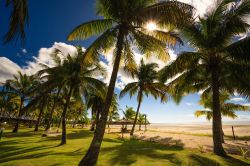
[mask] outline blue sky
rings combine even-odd
[[[93,38],[85,41],[77,42],[67,42],[66,38],[72,29],[81,23],[97,18],[95,14],[94,1],[92,0],[75,0],[71,1],[67,0],[29,0],[29,6],[30,20],[26,32],[26,42],[22,46],[20,41],[10,43],[6,45],[0,44],[0,57],[6,57],[21,67],[28,65],[27,61],[34,61],[34,57],[38,56],[40,48],[50,48],[56,42],[61,42],[73,45],[80,45],[86,48],[95,39]],[[148,115],[150,122],[167,123],[203,122],[207,121],[203,118],[198,119],[194,117],[193,112],[198,109],[202,109],[202,107],[198,105],[199,95],[196,94],[186,96],[178,106],[170,100],[167,104],[161,104],[160,101],[155,101],[152,97],[144,98],[141,108],[142,112]],[[0,1],[0,19],[1,21],[0,32],[1,39],[7,30],[10,10],[5,7],[4,1]],[[135,97],[131,99],[127,96],[126,96],[118,102],[123,110],[126,105],[134,107],[136,110],[137,104]],[[250,113],[240,113],[238,121],[245,121],[250,119]],[[119,93],[119,89],[116,89],[116,93]],[[246,103],[248,101],[237,101]],[[206,5],[205,0],[203,5]],[[176,51],[181,48],[177,48]]]

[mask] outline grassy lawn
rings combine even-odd
[[[62,165],[69,166],[77,165],[80,160],[86,151],[92,139],[93,133],[83,129],[68,129],[67,139],[67,145],[62,146],[58,146],[60,142],[60,137],[41,137],[42,132],[34,133],[33,130],[21,129],[20,133],[14,134],[9,131],[5,131],[4,136],[0,142],[0,165],[7,166],[56,166]],[[130,165],[151,166],[149,165],[157,166],[170,165],[209,166],[223,165],[230,166],[239,166],[250,165],[250,161],[246,160],[239,156],[231,156],[227,158],[222,158],[209,153],[203,153],[193,150],[184,149],[180,146],[169,146],[135,140],[120,140],[116,134],[106,134],[105,137],[97,165],[109,166],[110,165]]]

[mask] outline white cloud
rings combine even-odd
[[[17,74],[18,71],[22,71],[22,70],[18,65],[7,58],[5,57],[0,57],[0,83],[4,83],[7,79],[9,79],[13,78],[13,75]]]
[[[158,59],[154,56],[150,57],[151,58],[146,58],[142,55],[139,53],[135,51],[134,52],[135,57],[134,58],[136,63],[139,64],[140,64],[141,59],[143,59],[145,63],[157,63],[159,67],[158,70],[160,69],[172,61],[176,59],[177,55],[175,54],[173,50],[169,49],[170,61],[167,63],[164,62]],[[123,89],[128,83],[136,81],[136,80],[132,78],[129,74],[123,71],[124,66],[121,62],[116,83],[116,88],[121,89]],[[107,84],[109,81],[112,73],[113,67],[113,49],[106,53],[105,54],[104,58],[107,63],[101,62],[101,63],[107,70],[107,76],[105,80],[104,80]]]
[[[54,49],[59,49],[62,51],[63,55],[61,55],[61,58],[63,58],[68,55],[74,55],[76,51],[76,49],[74,46],[70,45],[60,42],[55,42],[52,47],[48,48],[41,48],[39,51],[38,56],[34,56],[33,59],[33,61],[28,61],[26,66],[22,67],[22,68],[15,63],[5,57],[0,57],[0,82],[4,82],[8,79],[14,78],[13,77],[13,75],[17,74],[17,71],[21,71],[22,73],[26,73],[27,75],[31,75],[42,69],[41,65],[39,64],[45,64],[51,67],[53,67],[55,65],[50,55],[51,54],[53,53]],[[27,52],[27,50],[23,49],[22,48],[22,53]]]
[[[26,49],[22,49],[22,53],[26,54],[27,52],[27,50]]]
[[[231,98],[230,101],[236,101],[234,102],[244,101],[244,98],[240,97],[233,97],[235,98]]]
[[[70,55],[72,56],[73,55],[76,53],[76,49],[74,46],[70,45],[60,42],[55,42],[52,47],[48,48],[42,48],[40,49],[37,57],[33,57],[34,59],[34,61],[31,61],[27,62],[27,66],[24,67],[24,72],[29,75],[35,74],[37,72],[42,69],[41,65],[39,64],[44,64],[49,66],[51,67],[55,66],[55,65],[50,55],[52,54],[55,49],[60,49],[58,50],[62,51],[62,55],[60,57],[63,59],[65,56]]]
[[[186,3],[191,5],[195,8],[197,13],[195,14],[198,15],[203,16],[216,5],[217,1],[218,0],[178,0],[178,1]]]
[[[240,105],[249,106],[250,108],[250,103],[244,103]]]
[[[195,103],[188,102],[184,103],[189,106],[193,106],[194,104]]]

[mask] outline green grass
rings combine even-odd
[[[59,146],[60,141],[60,137],[41,137],[42,132],[34,133],[33,130],[21,129],[19,133],[14,134],[9,131],[5,132],[1,141],[0,142],[0,166],[57,166],[62,165],[69,166],[77,165],[78,163],[85,153],[92,139],[93,133],[83,129],[68,129],[67,140],[67,145]],[[177,145],[169,146],[135,140],[120,140],[117,135],[111,134],[106,134],[102,146],[101,151],[97,165],[109,166],[110,165],[119,165],[160,166],[182,165],[197,166],[201,165],[206,166],[226,165],[227,166],[239,166],[250,165],[250,161],[246,160],[239,156],[234,156],[232,155],[227,158],[218,157],[210,153],[201,153],[197,150],[193,150],[183,149],[183,146]]]

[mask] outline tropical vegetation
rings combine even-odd
[[[228,164],[235,165],[250,164],[239,159],[223,158],[227,154],[223,147],[222,115],[233,119],[237,117],[236,111],[247,111],[249,107],[228,101],[235,94],[249,100],[250,92],[250,66],[250,40],[249,36],[238,38],[249,32],[250,26],[246,19],[250,14],[250,0],[218,0],[214,7],[203,16],[196,16],[194,7],[190,5],[176,1],[140,0],[96,0],[96,12],[98,19],[89,21],[81,24],[72,30],[67,37],[68,41],[86,40],[95,36],[93,41],[86,50],[79,46],[74,46],[74,53],[67,53],[59,49],[53,49],[50,54],[52,62],[48,64],[40,64],[41,70],[32,75],[28,75],[24,72],[19,72],[3,84],[0,94],[0,120],[5,119],[10,125],[5,136],[2,129],[0,135],[3,139],[1,151],[6,153],[0,159],[0,163],[10,161],[10,164],[16,164],[17,157],[28,157],[19,149],[23,148],[23,138],[30,137],[27,151],[31,157],[51,153],[45,149],[60,140],[60,144],[53,153],[60,155],[65,149],[64,156],[72,156],[61,160],[74,159],[74,163],[69,161],[62,164],[75,164],[80,159],[79,166],[93,166],[101,162],[124,165],[134,164],[138,159],[138,165],[144,165],[148,162],[152,162],[151,155],[158,159],[157,164],[162,165],[163,161],[169,164],[181,165],[206,164],[213,165]],[[152,96],[163,103],[172,98],[178,104],[184,96],[191,93],[201,93],[200,103],[205,109],[194,112],[197,117],[206,115],[207,120],[212,120],[213,151],[215,155],[208,157],[194,151],[188,152],[181,146],[168,145],[165,149],[162,145],[124,138],[116,138],[114,134],[104,136],[107,125],[122,124],[122,135],[124,130],[129,131],[127,124],[133,124],[129,134],[134,135],[137,124],[141,132],[141,124],[149,124],[147,115],[142,113],[141,106],[144,97]],[[4,42],[7,43],[20,36],[23,42],[25,38],[25,27],[29,17],[27,0],[6,0],[6,7],[12,7],[9,28],[4,38]],[[117,76],[120,71],[124,73],[135,81],[126,84],[119,94],[115,91],[116,84],[120,81]],[[129,95],[130,99],[135,95],[138,104],[135,112],[133,107],[126,106],[125,110],[120,109],[120,99]],[[188,51],[183,51],[179,53],[176,59],[170,59],[169,49],[175,49],[178,44],[189,47]],[[102,55],[112,55],[112,70],[109,78],[108,71],[103,64]],[[47,137],[54,128],[61,129],[61,137],[51,138]],[[147,62],[149,58],[156,59],[164,63],[164,67],[159,69],[160,65],[154,62]],[[44,141],[37,153],[33,141]],[[127,157],[128,161],[123,161],[119,158],[112,158],[109,154],[113,156],[117,155]],[[148,29],[148,24],[153,21],[157,25]],[[34,132],[30,132],[31,129],[23,129],[24,126],[34,127]],[[90,126],[90,131],[76,127]],[[141,62],[137,63],[139,53],[142,57]],[[97,161],[102,146],[101,154],[105,154]],[[16,142],[17,146],[10,145],[11,141]],[[145,156],[145,161],[140,160],[141,156]],[[136,155],[131,158],[131,150]],[[44,160],[41,164],[51,164]],[[15,126],[11,133],[9,128]],[[75,128],[68,131],[69,126]],[[124,113],[121,119],[119,113]],[[19,131],[20,126],[24,131]],[[87,114],[91,111],[91,117]],[[41,133],[42,127],[45,132]],[[80,157],[85,154],[81,161]],[[81,143],[80,138],[85,142]],[[85,145],[90,144],[89,148]]]

